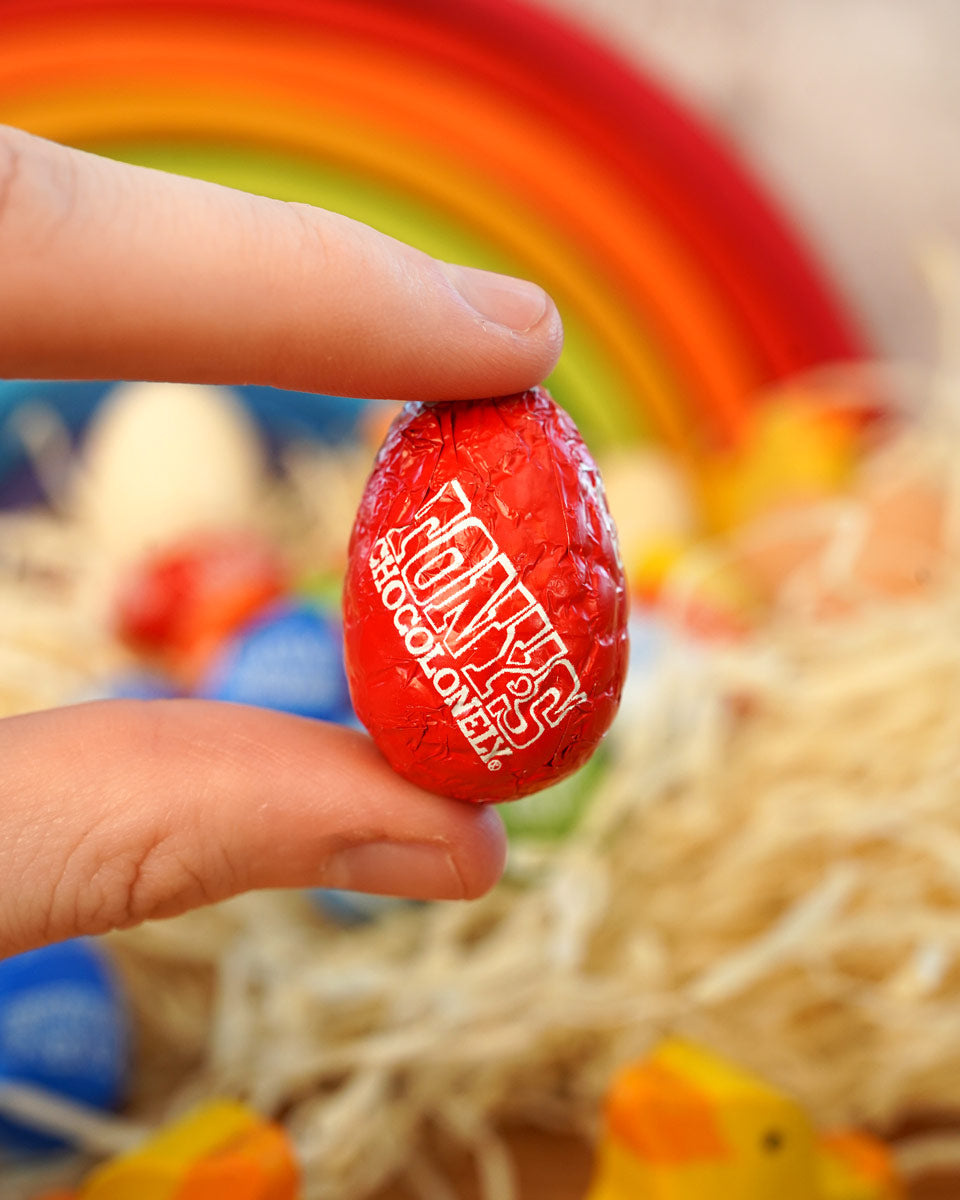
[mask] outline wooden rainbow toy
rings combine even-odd
[[[864,352],[859,335],[795,234],[718,140],[634,66],[554,15],[513,0],[367,0],[362,4],[331,0],[1,0],[0,5],[0,121],[117,157],[341,210],[442,257],[537,278],[556,295],[566,323],[567,348],[550,386],[595,448],[653,437],[689,461],[738,442],[758,388],[813,365],[857,358]]]

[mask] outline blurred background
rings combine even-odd
[[[267,894],[0,964],[0,1196],[133,1197],[161,1177],[164,1196],[529,1200],[683,1198],[850,1200],[960,1195],[960,938],[958,444],[960,9],[948,0],[550,0],[379,1],[0,0],[0,121],[102,153],[342,210],[442,257],[537,278],[558,298],[569,340],[550,385],[597,453],[619,528],[633,604],[631,669],[620,716],[596,757],[572,780],[502,809],[512,844],[505,882],[475,905],[420,905],[336,892]],[[338,599],[353,513],[391,410],[383,404],[270,390],[4,381],[0,399],[0,715],[106,696],[208,695],[355,725],[342,665]],[[180,1119],[174,1142],[145,1142]]]
[[[890,355],[928,358],[936,352],[929,297],[917,269],[917,254],[930,238],[958,236],[956,139],[957,81],[949,63],[960,38],[960,13],[946,0],[924,0],[910,7],[882,0],[847,0],[840,4],[745,0],[636,1],[600,0],[586,7],[575,0],[557,0],[551,7],[583,22],[656,72],[737,144],[755,174],[764,181],[825,257],[835,282],[862,316],[876,345]]]

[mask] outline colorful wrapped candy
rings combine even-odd
[[[282,602],[256,617],[217,650],[196,693],[205,698],[252,704],[323,720],[342,721],[353,718],[343,661],[342,636],[339,626],[311,604]]]
[[[161,663],[174,676],[187,684],[195,681],[221,642],[287,589],[287,571],[277,551],[251,533],[218,533],[195,535],[149,555],[126,579],[118,597],[116,619],[119,634],[132,649]]]
[[[627,662],[627,603],[623,569],[597,468],[572,422],[542,388],[497,401],[407,406],[389,431],[364,494],[353,533],[344,599],[346,667],[356,712],[396,771],[431,791],[473,801],[515,799],[569,775],[590,757],[617,711]]]
[[[106,956],[89,940],[74,940],[44,947],[0,961],[0,1089],[4,1082],[26,1085],[93,1108],[110,1109],[121,1101],[131,1074],[130,1021],[123,992]],[[0,1150],[16,1154],[48,1150],[63,1144],[42,1130],[13,1117],[0,1117]]]

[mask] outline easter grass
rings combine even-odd
[[[235,1094],[285,1123],[304,1163],[304,1200],[358,1200],[395,1179],[426,1200],[454,1195],[431,1148],[440,1140],[473,1154],[484,1200],[513,1200],[515,1171],[500,1128],[519,1121],[590,1138],[611,1072],[673,1032],[701,1041],[794,1093],[823,1125],[867,1124],[887,1129],[903,1112],[960,1106],[960,476],[960,383],[938,379],[937,398],[863,467],[894,486],[934,488],[943,503],[940,531],[914,586],[893,597],[866,586],[858,564],[875,528],[856,494],[815,513],[830,536],[782,588],[763,625],[747,638],[697,645],[668,632],[658,655],[635,667],[589,798],[568,837],[515,837],[506,880],[476,903],[398,907],[369,925],[346,929],[323,919],[303,893],[261,893],[106,938],[130,991],[139,1029],[139,1075],[126,1113],[94,1123],[60,1105],[45,1110],[51,1127],[71,1129],[93,1153],[127,1145],[136,1133],[207,1097]],[[65,502],[58,511],[9,514],[0,520],[0,714],[11,714],[71,700],[126,662],[108,631],[105,572]],[[292,451],[263,522],[297,567],[337,560],[363,478],[361,461],[313,448]],[[960,1160],[958,1139],[939,1136],[898,1144],[907,1173]],[[758,538],[790,540],[801,517],[788,514],[754,532]],[[48,1164],[5,1179],[5,1196],[28,1195]],[[690,581],[679,575],[670,594],[674,612],[681,612]],[[69,1176],[80,1159],[54,1165]]]

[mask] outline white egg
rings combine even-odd
[[[125,560],[199,530],[254,525],[267,480],[264,447],[253,422],[235,393],[222,387],[160,383],[128,383],[116,386],[101,405],[86,437],[75,493],[77,515],[108,556]]]

